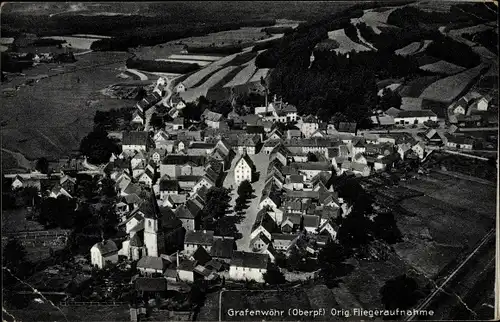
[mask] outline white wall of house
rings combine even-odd
[[[427,116],[423,117],[402,117],[404,118],[396,117],[394,118],[395,122],[395,124],[406,125],[422,124],[427,121],[437,121],[437,116]]]
[[[177,271],[178,273],[179,278],[181,281],[190,282],[194,282],[194,272],[192,271],[179,270]]]
[[[195,220],[193,219],[180,218],[181,222],[182,220],[182,226],[187,230],[185,231],[195,230]]]
[[[480,111],[484,111],[488,110],[489,103],[486,99],[482,98],[477,104],[477,109]]]
[[[234,177],[236,185],[238,185],[242,182],[246,180],[247,180],[252,183],[252,170],[250,166],[243,160],[245,159],[241,159],[239,163],[235,166],[234,173]]]
[[[262,283],[264,282],[264,277],[262,276],[266,273],[267,269],[261,269],[242,267],[235,266],[231,265],[230,267],[229,274],[230,279],[235,280],[253,280],[257,282]]]
[[[122,151],[146,151],[146,145],[122,145]]]

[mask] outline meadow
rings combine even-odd
[[[27,78],[46,73],[49,77],[29,85],[21,86],[15,96],[2,99],[1,112],[6,123],[2,128],[2,147],[12,151],[19,152],[29,159],[35,159],[41,157],[55,158],[66,155],[79,148],[80,140],[93,128],[93,118],[96,110],[105,110],[133,105],[134,101],[111,99],[99,93],[100,90],[117,81],[120,72],[118,68],[122,67],[129,54],[125,53],[90,53],[79,57],[77,63],[60,65],[54,64],[42,64],[26,71],[26,76],[17,77],[6,83],[2,83],[2,88],[19,86],[25,83]]]

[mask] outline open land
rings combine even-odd
[[[57,157],[68,154],[79,146],[80,140],[92,129],[95,110],[105,110],[133,105],[133,101],[111,99],[98,92],[117,80],[116,76],[120,73],[118,68],[123,66],[130,54],[113,52],[107,53],[95,52],[80,57],[76,63],[63,65],[51,64],[39,65],[26,71],[25,76],[13,78],[10,82],[2,83],[2,88],[13,87],[24,84],[28,78],[45,73],[48,77],[40,80],[32,85],[22,86],[18,90],[17,95],[3,99],[1,110],[4,119],[7,123],[2,128],[2,135],[3,147],[15,152],[19,152],[29,159],[35,159],[43,156],[48,157]]]

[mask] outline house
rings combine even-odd
[[[177,84],[175,88],[175,92],[178,93],[186,91],[186,89],[185,85],[181,82]]]
[[[335,240],[336,238],[339,227],[333,220],[327,220],[329,221],[325,221],[319,228],[319,234],[322,235],[326,235],[330,237],[332,239],[330,240]]]
[[[337,129],[338,133],[350,134],[354,135],[356,134],[356,130],[357,124],[353,122],[339,122],[338,128]]]
[[[172,97],[170,99],[170,106],[174,109],[178,111],[181,110],[186,107],[186,104],[184,100],[178,95],[172,95]]]
[[[412,147],[412,149],[421,161],[425,156],[425,145],[422,143],[424,142],[416,142]]]
[[[277,127],[275,127],[268,135],[267,140],[280,140],[282,139],[284,135],[282,131]]]
[[[151,298],[160,298],[164,296],[167,289],[167,280],[162,277],[150,278],[152,277],[138,277],[135,281],[135,288],[140,296],[144,296],[146,293]]]
[[[57,198],[62,195],[70,199],[73,198],[71,194],[63,188],[60,184],[56,184],[50,191],[49,193],[49,197],[52,198]]]
[[[233,257],[230,263],[229,275],[230,279],[235,280],[253,280],[260,283],[264,283],[264,275],[267,271],[267,267],[269,258],[266,254],[260,254],[245,252],[241,252],[237,251],[233,253]]]
[[[318,119],[314,116],[313,115],[309,115],[307,116],[302,118],[297,125],[300,129],[301,133],[307,138],[311,137],[312,134],[317,131],[319,127],[319,123]]]
[[[129,132],[123,132],[122,137],[122,151],[147,151],[151,145],[149,137],[149,133],[144,131],[131,131]]]
[[[451,148],[467,150],[472,150],[473,148],[474,142],[473,138],[461,135],[446,135],[446,147]]]
[[[137,262],[136,268],[137,267],[141,274],[148,276],[152,276],[154,274],[163,274],[164,271],[167,265],[167,262],[162,258],[160,257],[144,256]]]
[[[261,138],[260,135],[256,134],[247,134],[239,136],[238,135],[238,140],[236,146],[238,150],[238,151],[241,155],[245,149],[247,153],[247,154],[252,155],[256,154],[258,151],[259,146],[261,142]]]
[[[111,240],[104,240],[101,242],[97,243],[91,248],[90,252],[91,260],[91,264],[101,269],[107,266],[111,263],[113,264],[118,262],[118,249],[115,243]]]
[[[187,200],[185,204],[181,205],[175,209],[175,213],[176,217],[182,221],[182,226],[188,231],[194,230],[198,222],[198,216],[201,209],[198,205],[191,200]]]
[[[181,281],[190,282],[194,282],[194,272],[196,265],[197,267],[197,262],[192,260],[182,260],[177,267],[177,274],[178,276]]]
[[[487,111],[490,103],[492,101],[492,97],[490,95],[486,95],[482,97],[481,97],[477,103],[477,110],[480,111]]]
[[[172,146],[173,140],[170,140],[169,135],[163,130],[159,130],[153,137],[153,141],[156,149],[162,150],[166,150],[168,152],[172,152]]]
[[[394,121],[396,125],[413,125],[422,124],[427,121],[437,121],[437,115],[433,111],[429,110],[409,110],[405,111],[401,111],[394,117]]]
[[[276,233],[272,234],[272,244],[274,248],[275,249],[279,251],[287,252],[294,243],[296,240],[300,235],[298,234],[283,234]]]
[[[424,134],[424,138],[430,146],[439,146],[443,145],[444,141],[442,135],[434,129],[428,129]]]
[[[163,207],[168,207],[175,210],[178,207],[186,202],[187,198],[185,194],[180,195],[172,194],[167,194],[165,199],[164,197],[163,202]]]
[[[272,191],[271,192],[267,194],[263,194],[259,203],[259,210],[269,207],[273,210],[277,209],[281,206],[281,202],[280,193]]]
[[[206,251],[210,253],[214,240],[214,231],[200,230],[190,230],[186,232],[184,243],[184,252],[188,255],[193,254],[199,247],[203,247]]]
[[[235,184],[239,186],[240,183],[246,180],[252,183],[253,178],[256,168],[252,160],[245,150],[237,161],[236,160],[234,171],[234,176]]]
[[[302,224],[304,230],[308,233],[317,234],[320,223],[320,219],[319,216],[313,215],[303,215]]]
[[[201,116],[201,117],[203,121],[207,126],[211,128],[218,129],[221,127],[221,123],[225,120],[224,119],[223,115],[219,113],[213,112],[207,109],[206,108]]]
[[[293,213],[289,213],[284,216],[285,219],[282,221],[281,226],[281,231],[284,233],[291,233],[295,232],[299,230],[301,225],[302,219],[300,214]]]
[[[191,258],[196,261],[199,265],[204,265],[210,261],[212,259],[209,253],[202,247],[198,247],[195,252],[191,255]]]
[[[142,113],[137,110],[135,110],[132,116],[131,124],[132,123],[144,125],[144,119],[142,115]]]
[[[469,103],[465,96],[463,97],[458,100],[458,101],[454,103],[449,107],[449,111],[453,114],[460,114],[465,115],[468,109]]]
[[[160,149],[156,148],[156,149],[149,151],[149,160],[153,161],[155,164],[159,165],[166,154],[166,152],[164,149]]]
[[[154,172],[153,173],[150,169],[146,169],[146,170],[136,177],[136,178],[140,184],[141,183],[149,187],[152,187],[155,177]]]
[[[180,192],[180,187],[178,182],[179,181],[175,180],[164,179],[160,181],[159,186],[160,198],[161,200],[165,200],[169,195],[176,195]]]
[[[207,155],[211,154],[214,149],[216,145],[216,143],[204,142],[191,142],[188,147],[188,154],[191,155]]]
[[[210,254],[212,258],[229,264],[233,255],[235,248],[235,243],[233,237],[226,237],[214,236],[213,242]]]
[[[267,210],[268,209],[263,209],[257,213],[257,216],[252,228],[250,236],[250,247],[254,249],[259,250],[266,245],[260,245],[257,243],[262,237],[265,237],[265,241],[271,241],[271,234],[276,231],[278,226],[276,222],[270,215]]]
[[[302,138],[302,132],[298,129],[290,129],[286,131],[286,135],[287,140],[298,139]]]
[[[172,130],[176,131],[184,129],[184,118],[182,117],[177,117],[173,119],[173,120],[169,125],[173,126],[172,127]]]

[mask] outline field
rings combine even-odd
[[[424,90],[420,96],[422,98],[449,103],[466,90],[469,85],[479,76],[482,70],[486,67],[482,64],[478,66],[470,69],[458,74],[441,79],[435,82],[430,85]]]
[[[367,26],[371,27],[376,34],[379,34],[383,31],[378,27],[394,27],[387,24],[388,16],[397,8],[391,8],[383,11],[370,9],[364,10],[363,16],[359,18],[355,18],[351,19],[351,23],[355,25],[362,22],[366,23]]]
[[[245,84],[246,83],[250,80],[256,71],[257,69],[255,65],[255,58],[248,63],[246,65],[234,78],[223,86],[224,87],[231,87]]]
[[[180,93],[181,98],[185,100],[186,102],[190,102],[194,101],[201,96],[206,96],[209,89],[210,89],[222,80],[226,75],[238,67],[234,66],[229,66],[219,70],[211,75],[203,84],[197,87],[190,88],[184,92]]]
[[[266,68],[260,68],[262,69],[258,69],[252,77],[249,82],[253,82],[260,81],[261,78],[266,78],[270,71],[270,69]]]
[[[411,81],[403,86],[399,88],[399,94],[403,97],[419,97],[424,90],[431,84],[440,78],[437,76],[422,76],[424,77],[419,77]]]
[[[456,65],[443,60],[441,60],[435,63],[423,65],[419,67],[422,70],[434,73],[447,75],[451,75],[459,73],[464,71],[465,69],[464,67],[458,66]]]
[[[402,97],[401,109],[404,110],[421,110],[422,108],[422,99],[418,98],[410,97]]]
[[[434,172],[429,176],[400,183],[404,187],[420,192],[426,195],[403,200],[399,204],[401,209],[396,217],[397,224],[405,237],[404,242],[395,245],[396,252],[408,263],[427,276],[434,276],[452,260],[463,252],[471,249],[475,243],[483,237],[489,229],[493,227],[495,220],[495,187]]]
[[[403,56],[412,55],[418,54],[423,52],[432,42],[432,40],[425,40],[418,42],[414,42],[406,46],[395,51],[395,54]]]
[[[354,50],[355,52],[366,51],[370,51],[371,49],[367,47],[357,43],[351,40],[345,33],[344,29],[340,29],[328,32],[328,38],[334,40],[339,44],[339,48],[335,48],[335,52],[340,53],[347,53]]]
[[[67,42],[61,45],[64,47],[67,47],[79,49],[84,49],[89,50],[93,42],[103,38],[102,36],[98,36],[92,37],[91,35],[79,36],[74,35],[72,36],[56,36],[42,37],[45,38],[49,38],[59,40],[64,40]]]
[[[26,76],[15,77],[8,82],[2,84],[2,88],[13,87],[24,84],[29,77],[45,74],[50,76],[31,85],[20,87],[15,96],[2,98],[1,113],[6,124],[2,129],[2,147],[15,152],[19,152],[29,159],[35,159],[43,156],[53,158],[68,154],[73,150],[78,149],[81,138],[92,129],[95,111],[130,106],[134,101],[109,99],[98,92],[116,81],[120,72],[118,68],[123,66],[129,55],[125,53],[90,53],[79,57],[77,63],[60,65],[54,64],[42,64],[25,71]]]
[[[195,63],[203,67],[216,61],[222,58],[222,56],[206,55],[184,54],[173,54],[166,58],[167,59],[159,58],[155,60],[160,61],[167,61],[176,62],[191,63]]]

